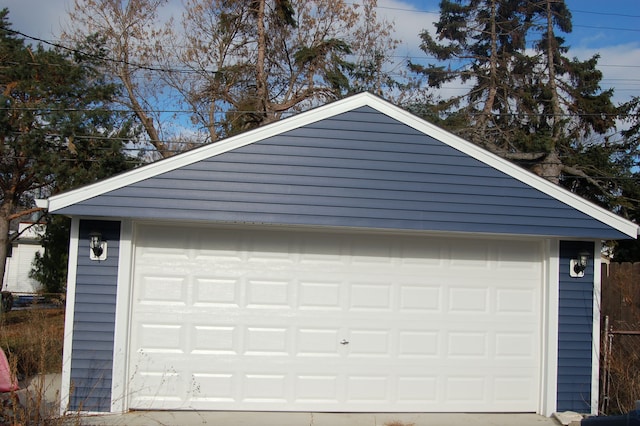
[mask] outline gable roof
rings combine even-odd
[[[636,238],[638,226],[473,144],[427,122],[371,94],[362,93],[210,145],[204,146],[81,188],[53,196],[40,204],[53,213],[85,216],[159,218],[361,227],[570,236],[596,238]],[[158,213],[161,208],[171,212],[168,216]],[[261,180],[246,178],[260,175]]]

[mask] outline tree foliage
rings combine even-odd
[[[42,284],[44,293],[63,293],[66,287],[67,277],[68,251],[70,236],[70,218],[63,216],[57,215],[55,216],[47,216],[45,220],[46,228],[46,232],[41,240],[41,244],[43,248],[43,252],[37,251],[33,263],[33,268],[30,272],[29,276]]]
[[[186,0],[180,22],[160,18],[169,5],[166,0],[75,0],[71,14],[71,29],[64,34],[67,40],[81,41],[89,33],[103,38],[111,54],[107,69],[127,89],[120,101],[133,111],[145,127],[149,141],[163,158],[191,147],[193,142],[180,145],[165,143],[170,133],[163,126],[161,114],[151,115],[166,99],[190,111],[191,125],[201,137],[198,143],[211,142],[277,120],[285,114],[306,109],[357,91],[370,90],[382,94],[387,87],[398,86],[389,68],[397,41],[391,37],[393,24],[378,19],[375,10],[376,0],[367,0],[352,4],[343,0]],[[193,138],[182,134],[180,138],[194,142]]]
[[[612,100],[613,91],[600,88],[602,74],[597,68],[598,55],[585,60],[568,57],[569,49],[560,35],[571,32],[571,14],[563,0],[443,0],[435,35],[425,31],[421,34],[424,52],[436,57],[442,64],[425,66],[410,64],[411,69],[423,76],[431,87],[440,88],[446,83],[466,83],[470,87],[460,96],[443,99],[434,107],[412,106],[415,110],[439,119],[441,125],[505,158],[512,160],[553,182],[562,184],[581,195],[612,209],[621,204],[618,176],[626,171],[616,157],[622,151],[618,143],[602,143],[614,128],[618,111]]]
[[[84,43],[88,36],[101,41],[100,51],[84,44],[80,49],[98,58],[104,59],[100,64],[103,72],[119,82],[124,90],[114,98],[126,108],[133,112],[146,133],[148,143],[153,146],[160,157],[168,157],[174,154],[174,148],[166,140],[169,136],[161,114],[155,112],[162,103],[163,87],[151,66],[157,62],[164,45],[173,35],[170,26],[171,21],[163,24],[160,20],[159,12],[168,0],[74,0],[70,13],[71,25],[62,34],[62,38],[73,46]]]
[[[0,102],[2,109],[0,116],[0,138],[1,142],[0,177],[0,276],[4,275],[11,222],[19,219],[39,210],[32,199],[91,182],[127,168],[127,158],[123,153],[123,142],[133,132],[126,118],[110,111],[111,101],[118,88],[97,71],[89,59],[58,50],[47,50],[40,46],[29,46],[12,31],[8,19],[8,9],[0,11]]]
[[[625,173],[620,173],[618,188],[622,202],[618,205],[618,213],[632,220],[636,223],[640,223],[640,97],[636,96],[621,106],[621,110],[626,122],[626,128],[621,133],[623,140],[616,145],[621,145],[621,152],[614,157],[615,161]],[[640,240],[626,240],[617,242],[614,251],[615,255],[614,260],[622,262],[640,262]]]
[[[189,75],[178,87],[200,123],[209,129],[211,141],[278,120],[283,114],[306,109],[338,98],[354,91],[375,88],[380,91],[391,81],[390,74],[384,71],[396,42],[391,37],[392,24],[378,20],[374,10],[375,0],[365,0],[362,5],[342,1],[298,0],[283,1],[267,0],[245,1],[205,0],[188,0],[183,21],[186,46],[181,52],[181,63],[196,73],[196,77]]]

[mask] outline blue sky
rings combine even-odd
[[[634,96],[640,96],[640,0],[565,0],[573,16],[573,33],[564,35],[570,48],[569,55],[583,60],[600,53],[599,68],[603,73],[602,88],[614,88],[616,102],[623,102]],[[422,55],[417,47],[419,43],[415,29],[429,28],[429,23],[438,19],[439,0],[407,0],[401,1],[391,0],[385,1],[379,0],[380,11],[396,17],[396,30],[406,42],[402,48],[410,55]],[[404,11],[412,8],[416,9],[412,12]]]
[[[601,70],[604,74],[603,87],[615,89],[615,101],[621,102],[640,94],[640,0],[566,0],[568,7],[572,10],[574,31],[565,37],[571,47],[570,55],[585,59],[597,53],[601,55],[599,63]],[[396,23],[396,37],[403,41],[396,55],[418,57],[423,54],[419,49],[419,32],[425,28],[432,28],[433,21],[438,19],[439,0],[379,0],[379,13]],[[46,39],[53,39],[66,19],[65,9],[71,0],[0,0],[0,7],[8,7],[14,28],[24,33]],[[179,13],[181,0],[170,0],[175,6],[176,13]]]

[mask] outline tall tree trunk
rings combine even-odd
[[[257,39],[258,45],[256,69],[256,91],[257,101],[256,105],[259,106],[259,111],[262,115],[261,120],[263,122],[269,122],[268,94],[267,79],[265,68],[265,63],[267,43],[265,24],[265,4],[266,0],[257,0],[258,9],[256,10],[257,20]]]
[[[533,166],[531,170],[537,175],[546,179],[550,181],[555,184],[559,184],[561,175],[564,167],[562,162],[559,157],[557,152],[554,150],[541,159],[537,164]]]
[[[488,92],[483,111],[478,124],[480,128],[482,137],[485,137],[487,123],[492,112],[497,92],[497,42],[496,13],[496,0],[491,0],[491,10],[490,14],[491,36],[491,48],[489,64],[490,67]]]
[[[546,4],[547,22],[547,62],[549,83],[548,81],[551,97],[550,101],[551,103],[553,117],[551,118],[552,128],[552,134],[553,146],[552,150],[555,150],[558,144],[558,140],[561,134],[561,128],[560,124],[561,120],[561,113],[560,102],[558,96],[558,88],[556,83],[555,60],[555,48],[556,44],[555,35],[553,27],[553,12],[551,8],[552,0],[547,0]]]
[[[539,164],[534,167],[534,172],[552,182],[558,184],[562,170],[562,162],[559,157],[557,151],[562,133],[561,122],[562,124],[561,110],[556,79],[555,60],[556,46],[556,42],[553,24],[553,13],[551,5],[554,0],[546,0],[547,47],[547,56],[548,80],[549,91],[551,96],[550,100],[552,117],[550,117],[551,131],[551,146],[549,149],[549,153]]]
[[[137,98],[131,78],[131,74],[126,65],[119,70],[119,75],[127,92],[127,96],[131,104],[132,109],[142,124],[146,132],[150,139],[150,143],[155,147],[163,159],[174,155],[167,147],[165,143],[160,139],[159,134],[153,122],[153,119],[145,112]]]

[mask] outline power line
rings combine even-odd
[[[492,113],[491,116],[498,117],[506,117],[510,116],[525,117],[553,117],[568,118],[591,117],[638,117],[640,114],[624,113],[564,113],[560,114],[536,113],[515,113]],[[14,111],[35,112],[39,111],[48,112],[98,112],[133,113],[133,111],[126,109],[90,108],[48,108],[45,110],[40,108],[18,107],[0,107],[0,111]],[[163,114],[163,113],[184,114],[194,114],[194,110],[179,110],[143,109],[141,112]],[[261,114],[265,111],[253,110],[234,110],[232,111],[220,111],[213,113],[216,115],[224,115],[230,112],[241,114]],[[473,87],[457,87],[445,88],[448,90],[468,90]],[[485,113],[479,112],[477,113],[470,113],[470,115],[482,115]],[[221,124],[226,123],[226,121],[220,121],[213,124]],[[296,113],[288,113],[292,115]]]
[[[604,16],[612,16],[632,18],[640,18],[640,15],[636,15],[617,13],[608,12],[592,11],[581,10],[575,9],[570,9],[570,13],[577,13],[594,14]],[[439,15],[440,12],[436,10],[432,11],[432,10],[417,9],[385,6],[380,6],[376,6],[377,9],[392,10],[409,12],[414,13],[419,13]]]
[[[108,135],[72,135],[71,137],[52,132],[46,132],[38,135],[63,141],[71,138],[74,142],[83,141],[94,141],[103,142],[112,141],[136,144],[143,144],[152,145],[152,141],[147,139],[141,139],[134,137],[120,137]],[[156,141],[166,145],[187,145],[200,146],[212,143],[205,140],[181,139],[163,139]],[[624,138],[611,139],[616,135],[620,135],[625,130],[620,130],[600,137],[608,137],[609,146],[616,147],[625,142]],[[28,131],[18,131],[9,133],[17,137],[30,135]],[[124,150],[137,151],[143,149],[138,147],[132,148],[127,148],[126,146],[121,149]],[[584,141],[589,145],[599,144],[593,142]],[[199,133],[202,137],[206,138],[209,134]],[[99,149],[109,150],[108,147],[98,148]],[[178,149],[170,152],[183,152]],[[481,115],[479,113],[468,115]],[[151,148],[152,152],[156,148]],[[619,151],[625,151],[625,148]]]
[[[574,24],[573,27],[580,28],[597,29],[604,30],[623,31],[640,32],[640,28],[624,28],[616,27],[596,26]]]
[[[37,37],[29,35],[19,31],[7,28],[1,28],[1,30],[30,39],[34,41],[67,51],[79,55],[88,57],[102,61],[112,62],[144,70],[158,72],[191,73],[198,73],[205,72],[213,74],[220,72],[216,70],[207,71],[205,70],[179,69],[173,69],[152,65],[148,65],[130,62],[125,60],[98,55],[72,48],[59,43],[54,42]]]
[[[573,13],[578,13],[593,14],[601,16],[612,16],[630,18],[640,18],[640,15],[636,15],[617,13],[613,12],[591,11],[575,9],[571,9],[569,10]]]
[[[54,47],[68,51],[79,55],[132,67],[147,71],[167,73],[204,74],[216,74],[221,71],[215,70],[184,68],[171,68],[160,65],[154,65],[142,64],[115,58],[107,57],[90,53],[66,46],[59,42],[44,39],[27,34],[23,32],[7,28],[1,28],[5,31],[23,37]],[[640,28],[629,28],[607,27],[580,25],[574,25],[574,27],[580,27],[592,29],[601,29],[640,32]],[[437,60],[437,57],[410,55],[390,55],[391,58],[406,59],[431,60]],[[437,12],[409,9],[378,6],[378,8],[385,9],[407,11],[432,14]],[[640,68],[640,65],[599,64],[597,66],[632,68]],[[467,59],[455,59],[452,61],[458,61],[463,62]],[[600,12],[591,12],[595,14]]]

